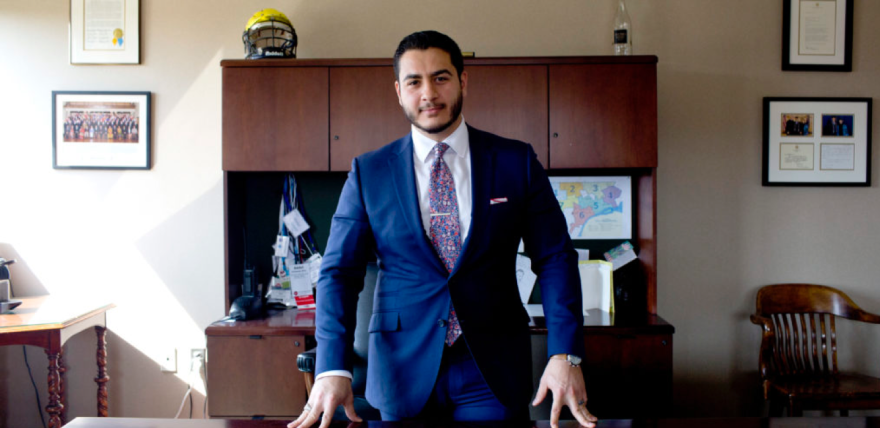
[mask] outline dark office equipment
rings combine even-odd
[[[364,288],[359,295],[357,313],[357,321],[354,336],[354,348],[352,389],[354,396],[354,403],[355,411],[363,420],[381,420],[381,416],[377,410],[370,406],[365,397],[367,366],[369,348],[368,344],[369,336],[368,327],[372,313],[374,292],[377,280],[378,270],[377,264],[373,262],[368,264],[364,281]],[[316,353],[313,348],[297,356],[297,367],[304,373],[309,392],[314,381],[314,373]],[[339,407],[333,416],[333,420],[347,420],[343,408]]]

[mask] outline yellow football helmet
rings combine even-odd
[[[263,9],[254,14],[248,21],[242,37],[246,54],[246,59],[277,58],[296,58],[297,37],[292,24],[284,14],[274,9]]]

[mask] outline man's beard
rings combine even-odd
[[[412,125],[421,130],[429,134],[437,134],[446,130],[457,120],[461,113],[463,105],[463,98],[460,92],[458,96],[452,103],[451,115],[449,121],[443,124],[430,128],[424,127],[417,123],[418,111],[414,112],[404,108],[405,115]]]

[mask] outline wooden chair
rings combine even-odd
[[[763,381],[764,398],[770,402],[770,416],[782,415],[782,407],[788,407],[788,416],[801,416],[803,410],[839,410],[842,416],[847,416],[850,409],[880,409],[880,379],[855,373],[842,373],[838,371],[836,317],[876,324],[880,324],[880,316],[865,312],[841,291],[827,286],[803,284],[779,284],[766,286],[759,290],[756,301],[756,313],[750,317],[752,323],[762,326],[763,336],[760,351],[760,370]]]

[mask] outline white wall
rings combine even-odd
[[[238,1],[143,1],[141,8],[142,65],[136,66],[70,66],[67,61],[69,0],[0,0],[0,244],[0,249],[27,262],[14,266],[19,295],[68,290],[111,297],[119,306],[109,314],[110,415],[173,417],[185,389],[185,377],[160,373],[156,362],[168,348],[204,347],[203,328],[223,315],[221,124],[221,59],[243,57],[240,35],[248,18],[260,8],[274,7],[289,15],[299,33],[299,58],[389,57],[400,38],[413,31],[432,28],[448,33],[465,49],[482,57],[610,54],[610,29],[616,2],[609,0],[453,0],[435,3],[394,0],[359,2],[338,0]],[[880,199],[876,188],[765,188],[761,186],[761,99],[765,96],[877,96],[880,91],[880,54],[873,45],[880,37],[872,19],[880,15],[879,2],[856,0],[853,73],[781,72],[781,5],[777,0],[629,0],[636,53],[659,56],[658,285],[660,315],[675,325],[675,413],[681,415],[753,415],[761,411],[756,378],[758,329],[747,321],[758,287],[773,282],[809,281],[842,287],[869,310],[880,311],[878,244]],[[54,171],[51,166],[51,90],[152,91],[154,167],[149,171]],[[39,422],[20,347],[0,348],[0,426],[37,426]],[[94,414],[94,334],[83,333],[67,343],[68,418]],[[876,329],[842,327],[842,339],[857,338],[863,344],[841,362],[880,375],[880,368],[869,356],[877,354]],[[30,348],[27,353],[45,406],[45,354]],[[201,394],[197,394],[195,416],[201,416]]]

